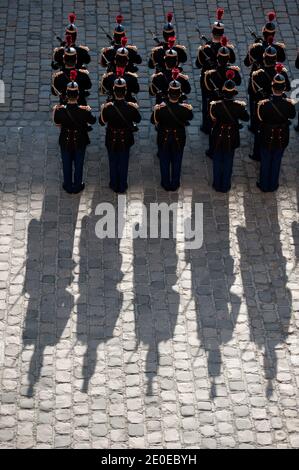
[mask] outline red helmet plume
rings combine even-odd
[[[122,24],[124,20],[124,19],[123,15],[119,14],[120,15],[117,15],[116,19],[116,23],[118,24]]]
[[[218,21],[221,21],[224,15],[224,9],[222,8],[217,8],[216,15]]]
[[[172,76],[173,80],[176,80],[178,77],[180,73],[180,70],[178,68],[174,68],[172,71]]]
[[[279,63],[277,63],[275,67],[276,72],[279,74],[282,72],[284,67],[283,64]]]
[[[235,72],[232,70],[228,70],[226,73],[226,78],[229,80],[233,80],[235,77]]]
[[[76,19],[76,14],[74,13],[70,13],[68,16],[68,18],[71,24],[74,24]]]
[[[171,23],[173,19],[173,15],[174,16],[172,12],[168,12],[166,18],[167,18],[167,22],[170,23]]]
[[[271,22],[275,20],[276,18],[276,13],[274,11],[270,11],[267,16],[268,16],[269,23],[270,22]]]
[[[69,34],[68,33],[65,37],[65,41],[67,46],[70,47],[72,44],[73,43],[73,39],[71,35]]]
[[[274,41],[274,37],[273,36],[269,36],[268,41],[269,46],[271,46],[272,45]]]
[[[70,80],[74,82],[75,80],[76,82],[77,76],[78,74],[76,70],[71,70],[70,75]]]
[[[221,45],[224,47],[226,47],[228,42],[228,40],[226,36],[222,36],[221,41]]]
[[[125,69],[124,67],[116,67],[116,74],[118,78],[123,77]]]
[[[127,37],[123,37],[121,40],[121,44],[124,49],[126,47],[128,42],[128,38]]]
[[[168,45],[170,49],[173,47],[176,41],[176,37],[172,36],[174,37],[170,37],[168,40]]]

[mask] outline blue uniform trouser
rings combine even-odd
[[[213,186],[216,191],[223,192],[228,192],[231,187],[231,179],[232,175],[234,154],[234,150],[228,151],[223,151],[220,149],[216,149],[213,154]]]
[[[209,116],[209,103],[208,96],[204,88],[202,86],[202,127],[204,131],[204,132],[209,133],[211,132],[211,120]]]
[[[158,151],[160,163],[161,181],[161,185],[167,190],[172,190],[174,191],[178,189],[180,185],[181,170],[184,147],[182,145],[178,145],[175,139],[172,135],[169,135],[166,142],[162,146],[161,144]]]
[[[260,176],[259,185],[260,189],[265,192],[269,192],[276,191],[279,186],[279,178],[282,156],[283,158],[284,149],[276,149],[270,150],[267,148],[262,146],[260,150],[261,156]]]
[[[122,193],[125,192],[128,186],[127,183],[129,162],[130,148],[127,147],[118,149],[108,148],[109,163],[110,175],[110,186],[114,191]]]
[[[253,159],[257,161],[259,161],[261,160],[260,149],[260,135],[257,129],[256,128],[254,135],[254,140],[253,155]]]
[[[252,95],[250,93],[249,95],[249,99],[250,117],[250,126],[252,130],[252,131],[256,131],[256,103],[254,100]]]
[[[66,148],[61,148],[61,153],[63,169],[64,183],[64,187],[67,191],[71,192],[80,190],[82,185],[83,174],[84,156],[85,158],[86,146],[81,148],[68,149]],[[74,165],[74,171],[72,170]]]

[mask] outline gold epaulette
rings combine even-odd
[[[191,104],[185,103],[181,103],[181,107],[182,106],[190,110],[190,111],[194,109],[193,108]]]
[[[113,75],[113,72],[105,72],[102,77],[102,79],[107,78],[109,76]]]
[[[163,75],[163,73],[161,72],[156,73],[152,74],[151,78],[153,79],[154,78],[158,76]]]
[[[112,103],[114,102],[105,102],[107,103],[103,103],[102,108],[103,109],[104,109],[114,104]]]
[[[129,105],[135,108],[135,109],[139,109],[139,105],[136,103],[132,102],[128,102],[128,106]]]
[[[286,47],[284,43],[280,42],[275,42],[277,43],[273,44],[274,48],[276,46],[282,47],[281,48],[285,49],[285,47]]]
[[[58,47],[54,48],[54,53],[59,52],[57,51],[61,50],[65,48],[61,46],[62,47]]]
[[[230,65],[230,69],[235,71],[240,72],[240,67],[232,65]]]
[[[235,104],[236,103],[244,107],[248,104],[244,101],[239,100],[235,100]]]
[[[101,50],[101,54],[105,53],[106,52],[110,49],[112,48],[110,47],[103,47]]]
[[[230,43],[226,45],[228,46],[226,47],[233,49],[236,47],[232,44]]]
[[[286,101],[291,104],[294,105],[296,105],[296,101],[290,98],[286,98]]]
[[[126,48],[129,49],[133,50],[137,52],[138,49],[137,48],[135,45],[126,45]]]
[[[89,75],[89,71],[85,69],[79,69],[79,72]]]
[[[261,46],[261,43],[254,43],[250,46],[250,50],[258,46]]]
[[[136,73],[127,71],[126,74],[132,76],[136,78],[138,78],[138,74]]]
[[[162,46],[156,46],[152,48],[152,52],[155,52],[160,49],[164,47]]]
[[[186,51],[186,47],[183,45],[178,45],[180,44],[176,45],[175,44],[174,48],[182,49],[182,50]]]
[[[212,70],[209,70],[205,72],[205,76],[210,75],[216,72],[216,70],[214,69],[210,69]]]
[[[288,73],[288,69],[285,67],[283,67],[282,72],[285,72],[287,74]]]
[[[57,71],[59,72],[55,72],[53,75],[53,77],[54,79],[63,74],[63,71]]]
[[[180,72],[179,77],[180,77],[184,79],[185,80],[189,80],[189,76],[185,74],[181,73]]]
[[[87,52],[91,51],[90,50],[87,46],[80,45],[79,48],[83,49]]]
[[[156,111],[166,106],[167,105],[163,102],[160,104],[156,104],[154,107],[154,111]]]
[[[252,76],[256,76],[262,72],[264,72],[264,70],[262,69],[261,69],[254,71],[252,74]]]
[[[83,110],[90,111],[91,111],[91,107],[87,105],[86,106],[82,105],[80,105],[79,108]]]

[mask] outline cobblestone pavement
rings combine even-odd
[[[263,195],[255,187],[258,166],[246,158],[253,141],[246,128],[242,132],[242,146],[236,154],[232,192],[227,197],[211,190],[211,165],[204,155],[208,139],[200,133],[199,72],[193,67],[198,40],[195,30],[195,17],[206,34],[216,8],[215,1],[104,1],[0,0],[0,74],[6,85],[6,102],[0,106],[0,149],[1,153],[0,230],[0,448],[50,447],[103,448],[107,447],[188,448],[299,447],[299,352],[298,335],[299,321],[298,138],[292,129],[291,143],[284,160],[281,189],[275,195]],[[140,70],[142,89],[140,100],[144,118],[131,160],[129,202],[187,202],[204,202],[204,244],[200,250],[186,250],[182,240],[98,240],[95,235],[95,208],[99,202],[117,202],[108,188],[108,169],[103,130],[95,124],[86,164],[86,191],[80,196],[69,196],[62,192],[57,130],[51,123],[49,110],[50,50],[55,44],[55,35],[62,33],[69,11],[77,11],[80,40],[92,49],[91,77],[94,83],[90,104],[98,111],[97,81],[99,77],[98,52],[106,42],[99,23],[111,31],[120,3],[131,41],[137,43],[144,58],[153,44],[146,28],[160,30],[165,12],[174,8],[179,41],[187,45],[192,56],[186,68],[193,85],[191,101],[195,109],[195,118],[190,128],[183,169],[183,186],[178,194],[169,195],[159,190],[159,171],[155,148],[155,133],[149,124],[151,103],[147,93],[148,73],[145,60]],[[298,44],[298,1],[235,1],[223,2],[228,35],[237,45],[238,63],[243,58],[250,39],[247,24],[261,30],[265,12],[274,7],[278,15],[279,37],[288,44],[289,69],[295,77],[294,61]],[[248,74],[242,65],[244,81],[239,95],[244,99]]]

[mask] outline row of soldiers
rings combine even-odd
[[[288,143],[289,120],[295,117],[294,104],[284,95],[290,88],[287,71],[280,63],[285,60],[285,49],[283,44],[274,42],[276,27],[274,22],[275,14],[271,12],[263,29],[263,38],[255,37],[255,42],[249,49],[244,65],[251,67],[249,86],[251,129],[255,134],[255,143],[252,158],[261,161],[260,180],[258,184],[263,191],[277,190],[281,157]],[[201,130],[210,136],[210,144],[207,155],[213,159],[214,187],[217,191],[227,192],[230,188],[234,153],[240,142],[239,131],[241,127],[238,120],[249,121],[246,103],[236,100],[237,86],[241,84],[240,69],[234,65],[236,58],[233,46],[224,35],[224,26],[222,21],[224,10],[219,8],[213,25],[211,39],[201,36],[204,43],[199,47],[196,64],[201,71],[200,83],[202,92],[202,123]],[[188,59],[185,47],[177,43],[173,23],[173,15],[169,12],[163,30],[163,42],[154,36],[157,46],[153,48],[148,64],[150,68],[155,70],[150,82],[149,93],[157,99],[151,119],[158,132],[158,154],[161,172],[161,186],[168,191],[176,191],[180,185],[181,166],[186,138],[185,128],[193,117],[192,107],[187,101],[191,88],[188,77],[182,69]],[[136,125],[141,119],[137,102],[139,87],[137,71],[142,60],[136,46],[128,44],[122,16],[117,15],[113,38],[107,34],[112,44],[102,49],[100,63],[107,69],[100,82],[100,93],[106,95],[107,101],[102,106],[98,123],[107,126],[106,141],[110,166],[110,187],[117,192],[126,192],[130,148],[134,142],[134,133],[138,130]],[[76,45],[77,31],[74,14],[69,16],[70,23],[66,30],[66,42],[54,51],[52,67],[61,70],[53,75],[52,92],[60,97],[60,104],[54,109],[54,122],[62,127],[60,140],[64,172],[64,188],[69,192],[73,193],[83,189],[82,179],[84,155],[90,127],[96,120],[86,102],[91,84],[87,68],[90,58],[88,47]],[[75,164],[74,178],[72,174],[72,160]],[[299,55],[295,66],[299,66]]]

